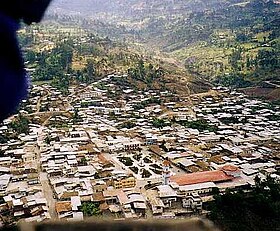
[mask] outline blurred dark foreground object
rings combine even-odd
[[[206,220],[199,219],[193,218],[195,219],[173,220],[151,220],[129,221],[121,221],[99,220],[91,220],[80,222],[54,222],[34,224],[23,223],[19,226],[21,231],[219,231],[213,225],[212,223]]]
[[[0,7],[0,12],[16,20],[20,20],[22,19],[25,23],[30,24],[34,22],[36,23],[40,21],[41,21],[42,18],[46,9],[51,1],[52,0],[1,0]]]
[[[1,0],[0,3],[0,122],[6,118],[14,112],[22,100],[26,97],[28,88],[28,79],[24,68],[22,56],[19,48],[16,33],[17,29],[18,31],[20,21],[22,20],[29,25],[33,22],[39,22],[42,18],[47,7],[51,0]]]

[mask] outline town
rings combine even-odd
[[[69,93],[66,97],[57,89],[47,84],[32,86],[29,99],[24,102],[16,115],[4,121],[0,128],[0,191],[1,195],[0,208],[2,225],[19,221],[38,222],[50,219],[81,220],[93,216],[99,216],[115,219],[164,218],[181,218],[195,216],[203,216],[208,213],[207,206],[215,193],[222,193],[229,189],[246,189],[255,184],[254,177],[264,178],[268,176],[279,178],[280,107],[258,99],[251,99],[241,92],[223,87],[216,87],[206,93],[196,94],[184,97],[170,91],[151,90],[140,91],[118,84],[128,76],[121,73],[113,73],[105,76],[92,84],[81,84],[69,87]]]

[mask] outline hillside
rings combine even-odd
[[[108,1],[92,0],[85,0],[82,5],[76,1],[57,0],[53,5],[48,16],[64,17],[61,15],[72,13],[71,18],[79,19],[81,27],[91,30],[99,34],[124,41],[133,47],[141,45],[143,49],[153,55],[175,60],[183,66],[190,74],[212,82],[235,87],[260,86],[265,81],[279,81],[278,73],[280,64],[279,57],[280,25],[279,21],[280,5],[272,1],[260,0],[243,1],[239,0],[212,0],[208,1],[158,0],[153,1],[141,0],[112,0]]]
[[[99,13],[99,15],[108,13],[120,16],[135,18],[135,16],[146,18],[149,15],[168,14],[179,13],[185,14],[187,10],[188,11],[196,11],[194,12],[202,11],[214,8],[221,8],[237,3],[242,2],[242,0],[210,0],[206,1],[200,0],[152,0],[154,1],[145,0],[85,0],[81,3],[74,0],[58,0],[54,2],[52,7],[54,11],[59,10],[62,12],[72,12],[80,13],[85,15],[96,17]]]
[[[158,58],[153,58],[131,47],[124,43],[112,41],[108,38],[93,34],[88,31],[63,24],[46,22],[42,25],[23,28],[18,34],[25,58],[27,68],[32,78],[33,82],[39,84],[47,82],[60,90],[66,95],[69,93],[69,87],[78,84],[88,84],[98,81],[105,75],[116,73],[127,74],[127,77],[119,80],[118,83],[121,87],[132,88],[139,91],[152,89],[164,91],[169,90],[173,92],[180,93],[182,96],[209,90],[210,84],[202,84],[202,80],[198,78],[194,78],[183,69],[172,63]]]

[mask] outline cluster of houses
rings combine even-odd
[[[224,88],[214,88],[210,94],[195,95],[184,98],[167,91],[152,90],[140,91],[120,85],[120,80],[127,77],[120,74],[112,74],[88,86],[71,87],[69,96],[65,97],[55,89],[46,85],[33,87],[30,98],[22,110],[22,114],[30,118],[29,133],[8,140],[2,139],[0,146],[0,210],[2,222],[6,222],[3,218],[13,220],[39,221],[55,218],[71,220],[81,220],[88,215],[88,207],[113,218],[173,218],[198,214],[202,215],[207,213],[207,203],[213,199],[213,192],[223,192],[229,188],[235,189],[240,188],[249,189],[254,183],[254,179],[257,175],[263,178],[268,175],[279,178],[279,170],[280,112],[279,108],[261,100],[250,99],[241,93]],[[13,131],[10,124],[14,118],[10,118],[0,128],[0,137],[12,137]]]
[[[48,203],[44,193],[44,189],[40,180],[39,159],[38,155],[37,136],[40,129],[38,125],[30,125],[30,133],[26,136],[19,136],[16,138],[8,140],[4,140],[0,145],[1,154],[0,159],[0,198],[1,224],[8,224],[21,219],[32,222],[33,221],[43,221],[51,218],[50,216]],[[10,120],[8,120],[2,125],[0,135],[2,138],[9,135],[13,137],[14,133],[9,127]]]

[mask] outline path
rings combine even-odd
[[[53,191],[50,185],[48,178],[47,173],[43,172],[40,172],[40,180],[42,185],[43,191],[43,192],[47,201],[49,207],[49,211],[51,219],[55,219],[57,218],[57,214],[55,210],[55,207],[56,201],[53,197]]]

